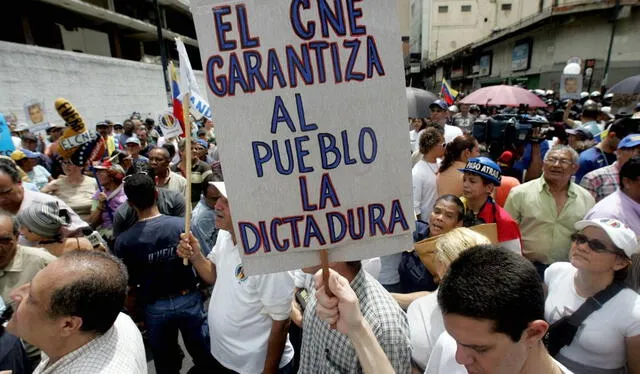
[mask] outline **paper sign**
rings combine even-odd
[[[158,122],[162,131],[164,139],[168,139],[173,137],[182,136],[183,132],[179,122],[174,115],[168,112],[166,112],[159,116]]]
[[[279,271],[320,264],[318,249],[329,249],[329,261],[357,260],[395,253],[412,247],[414,224],[411,196],[412,188],[409,156],[406,152],[406,100],[402,51],[394,1],[382,0],[355,1],[341,0],[335,2],[290,0],[277,2],[260,0],[235,1],[192,0],[191,5],[199,43],[209,103],[216,102],[216,130],[236,237],[242,249],[244,270],[248,274]]]
[[[561,74],[560,89],[560,98],[564,100],[565,99],[580,99],[580,94],[582,90],[583,78],[581,74]]]
[[[24,104],[25,115],[28,122],[32,125],[42,125],[45,121],[45,115],[44,102],[37,100],[31,100]]]

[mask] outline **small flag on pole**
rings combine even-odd
[[[445,78],[442,79],[441,91],[441,95],[448,105],[453,105],[455,101],[455,100],[459,93],[455,90],[450,87]]]
[[[181,98],[181,92],[180,87],[177,76],[176,70],[173,62],[170,62],[169,65],[171,85],[172,92],[173,114],[179,122],[182,129],[182,133],[185,133],[184,129],[183,116],[183,110]]]

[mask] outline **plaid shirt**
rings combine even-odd
[[[141,334],[135,324],[127,315],[120,313],[112,327],[104,334],[96,338],[79,348],[63,356],[53,363],[49,365],[49,357],[42,352],[42,360],[35,370],[33,374],[87,374],[91,373],[110,374],[147,374],[147,366],[145,352]]]
[[[370,325],[374,334],[392,365],[396,373],[410,373],[411,351],[408,322],[405,314],[392,297],[372,276],[362,268],[350,284],[357,295],[364,318]],[[321,320],[317,317],[315,291],[305,310],[303,320],[303,333],[299,373],[312,373],[316,374],[335,373],[362,373],[362,369],[359,363],[355,350],[348,337],[335,330],[331,330],[325,321]]]
[[[594,170],[585,175],[580,182],[580,185],[591,193],[597,203],[598,202],[615,191],[619,189],[619,168],[617,162],[616,162],[611,165]]]

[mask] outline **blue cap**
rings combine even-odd
[[[476,158],[470,158],[467,163],[464,169],[457,169],[462,172],[468,172],[476,174],[489,181],[498,187],[501,183],[501,170],[497,163],[490,159],[486,157],[478,157]]]
[[[208,149],[208,142],[202,139],[196,139],[196,142],[200,145],[204,147],[206,149]]]
[[[617,149],[629,148],[633,148],[637,146],[640,146],[640,134],[629,134],[620,141],[618,145]]]
[[[436,106],[446,111],[447,109],[448,111],[448,105],[442,100],[438,99],[429,105],[429,108]]]

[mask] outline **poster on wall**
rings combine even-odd
[[[249,275],[287,270],[320,264],[319,250],[327,249],[330,261],[352,261],[400,252],[413,247],[414,219],[410,163],[406,151],[407,135],[390,124],[405,125],[407,120],[407,104],[399,26],[395,17],[396,3],[386,0],[376,0],[318,7],[317,2],[246,0],[190,0],[210,103],[216,103],[216,134],[220,144],[220,159],[225,169],[225,181],[235,234],[240,248],[245,273]]]
[[[490,54],[485,54],[480,57],[479,62],[479,75],[480,77],[487,76],[491,75],[492,55]]]
[[[512,51],[512,71],[520,71],[529,69],[530,65],[531,42],[529,40],[517,42]]]
[[[560,84],[560,97],[562,100],[567,99],[580,99],[580,93],[582,92],[583,78],[581,74],[562,74]]]

